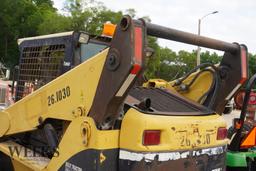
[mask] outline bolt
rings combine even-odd
[[[114,65],[116,60],[114,55],[111,55],[109,58],[109,63],[110,65]]]

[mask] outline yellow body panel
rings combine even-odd
[[[49,163],[50,159],[43,157],[38,154],[36,154],[36,158],[33,151],[26,148],[12,141],[8,141],[0,143],[0,148],[1,152],[2,152],[9,156],[13,159],[12,162],[13,165],[15,170],[20,171],[36,170],[40,170],[44,169],[47,165]]]
[[[217,114],[201,116],[169,116],[159,115],[145,114],[141,113],[134,109],[130,109],[126,114],[122,123],[121,131],[120,136],[120,149],[128,149],[134,151],[143,151],[147,152],[162,151],[179,151],[191,149],[197,149],[210,147],[215,146],[222,146],[227,144],[227,140],[216,140],[217,136],[217,129],[220,127],[226,127],[226,124],[223,118]],[[143,140],[142,139],[144,130],[161,130],[160,144],[152,146],[145,146],[142,144]]]
[[[93,149],[99,150],[126,149],[133,151],[153,152],[164,151],[178,151],[204,148],[218,146],[226,146],[227,140],[216,140],[218,127],[227,127],[224,121],[219,115],[215,114],[203,116],[172,116],[162,115],[144,114],[132,108],[126,112],[122,121],[120,130],[98,130],[93,119],[87,116],[92,104],[106,57],[108,53],[108,48],[102,52],[61,76],[34,92],[0,113],[0,120],[5,122],[1,124],[0,131],[0,137],[4,136],[33,130],[48,118],[59,119],[65,121],[66,127],[59,142],[57,151],[51,159],[44,157],[39,162],[37,157],[29,157],[22,155],[12,155],[9,149],[10,146],[18,146],[25,149],[26,148],[11,141],[0,143],[0,151],[13,158],[13,164],[16,170],[48,170],[50,171],[57,170],[65,164],[65,162],[75,155],[83,151]],[[153,146],[144,146],[142,142],[142,138],[144,130],[161,130],[161,140],[159,145]],[[211,76],[202,74],[202,79],[197,80],[194,85],[202,84],[202,81],[208,81],[200,87],[191,87],[198,90],[197,93],[205,91],[211,83]],[[192,92],[188,92],[188,96],[194,99],[196,94]],[[102,162],[104,162],[104,155],[102,155]],[[60,91],[61,98],[58,96]]]
[[[66,131],[60,143],[57,151],[54,156],[50,159],[43,157],[26,157],[23,152],[19,156],[15,152],[13,156],[10,153],[9,147],[15,147],[20,146],[12,141],[3,142],[5,143],[0,143],[0,151],[4,152],[7,155],[13,158],[15,162],[13,162],[18,171],[23,170],[21,167],[24,167],[26,171],[33,170],[45,170],[49,171],[58,170],[69,158],[78,153],[84,150],[91,149],[103,150],[112,149],[117,149],[119,146],[119,130],[97,130],[94,122],[92,118],[88,117],[77,117],[71,122]],[[85,132],[82,130],[86,129]],[[23,149],[25,148],[21,146]]]
[[[61,167],[61,165],[71,157],[81,151],[88,149],[99,149],[97,150],[115,149],[119,147],[119,130],[97,130],[97,129],[92,118],[86,117],[85,118],[81,117],[76,119],[71,123],[66,132],[59,145],[59,156],[57,157],[53,157],[50,162],[46,169],[47,170],[51,171],[52,170],[56,170]],[[83,127],[87,130],[85,136],[83,133]]]
[[[141,113],[135,109],[131,108],[125,115],[122,123],[121,130],[98,130],[92,118],[83,116],[75,118],[68,127],[62,138],[55,156],[51,159],[47,160],[47,158],[43,157],[38,161],[38,157],[32,158],[26,158],[24,155],[16,156],[11,155],[8,147],[13,145],[18,146],[11,141],[0,143],[0,151],[14,158],[14,162],[13,163],[17,170],[58,170],[69,158],[82,151],[89,149],[105,150],[110,149],[126,149],[131,151],[146,152],[165,152],[204,149],[210,147],[223,146],[227,144],[227,140],[216,140],[217,134],[217,128],[227,126],[222,117],[216,114],[203,116],[170,116],[146,114]],[[142,138],[144,130],[161,130],[161,139],[159,145],[151,146],[144,146]]]
[[[171,86],[175,83],[175,80],[170,82],[160,79],[151,79],[147,82],[142,85],[145,87],[149,87],[153,85],[157,88],[165,88],[171,90],[173,90],[173,92],[176,92],[187,98],[196,102],[200,99],[200,97],[204,95],[210,88],[213,80],[213,77],[211,73],[209,72],[203,72],[203,73],[199,75],[199,76],[191,86],[188,91],[179,91],[179,87],[175,87]],[[196,74],[197,73],[192,73],[188,78],[183,81],[184,84],[189,84],[189,82],[193,79]]]
[[[187,98],[196,102],[198,102],[198,101],[202,95],[203,96],[210,88],[213,80],[213,77],[211,73],[209,72],[202,72],[204,73],[200,74],[193,84],[191,86],[188,91],[184,92],[178,91],[178,88],[175,87],[176,92],[177,91],[183,96]],[[184,84],[189,84],[189,82],[193,79],[196,74],[197,73],[192,73],[188,78],[183,81]],[[173,85],[174,83],[174,81],[173,81],[168,84]]]
[[[5,110],[0,112],[0,117],[1,121],[5,121],[6,123],[0,127],[0,136],[7,135],[15,133],[22,132],[35,129],[35,127],[39,125],[39,120],[44,120],[47,118],[53,118],[67,120],[71,120],[75,118],[76,114],[77,108],[82,108],[82,109],[86,115],[91,106],[96,90],[101,73],[108,51],[107,49],[73,69],[52,81],[51,83],[44,86],[39,89],[33,93],[27,96]],[[57,97],[57,93],[62,90],[62,95],[61,100]],[[70,95],[65,95],[66,97],[64,99],[64,93],[68,94],[66,88],[69,88]]]
[[[24,164],[25,163],[20,163],[20,162],[16,160],[12,160],[12,165],[13,163],[14,170],[21,171],[25,171],[34,170],[36,169],[32,169]]]
[[[162,79],[151,79],[149,80],[143,84],[143,87],[150,87],[152,86],[156,88],[166,88],[170,89],[175,90],[170,84],[170,83]]]

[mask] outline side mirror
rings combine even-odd
[[[88,34],[81,32],[79,36],[78,42],[83,44],[87,44],[89,40],[89,38],[90,38]]]

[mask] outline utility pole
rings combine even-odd
[[[218,13],[218,11],[214,11],[212,12],[207,14],[200,18],[199,17],[198,24],[198,36],[200,36],[201,32],[200,34],[201,30],[201,21],[206,17],[209,15]],[[198,46],[197,51],[197,66],[200,65],[201,61],[200,63],[200,50],[201,50],[200,46]]]

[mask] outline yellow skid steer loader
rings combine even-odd
[[[208,102],[218,106],[216,100],[232,94],[238,84],[242,84],[247,78],[247,72],[240,67],[248,67],[243,65],[247,60],[247,50],[244,45],[234,44],[199,36],[184,32],[144,22],[143,20],[134,20],[125,15],[117,26],[109,46],[94,56],[23,98],[8,108],[0,112],[0,170],[11,170],[24,171],[30,170],[101,171],[129,171],[150,170],[154,171],[167,170],[200,170],[215,171],[225,170],[225,160],[227,141],[226,136],[227,132],[226,125],[222,117],[211,109],[187,99],[173,91],[154,88],[134,87],[135,82],[142,76],[147,48],[146,36],[148,35],[225,51],[223,66],[226,75],[236,73],[236,78],[232,80],[223,76],[216,93],[212,95],[213,102],[211,102],[210,93]],[[89,40],[84,37],[77,43],[86,44]],[[235,71],[226,69],[239,66]],[[223,90],[220,94],[219,86]],[[235,61],[230,63],[229,59]]]

